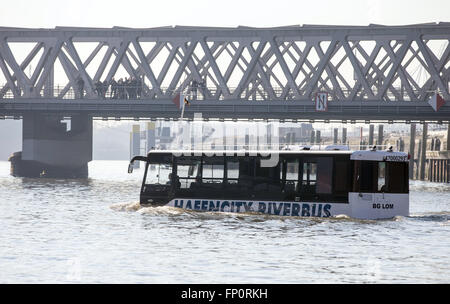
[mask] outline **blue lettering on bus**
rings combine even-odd
[[[287,216],[300,216],[307,217],[311,216],[320,217],[330,217],[332,204],[318,204],[278,202],[280,203],[272,202],[258,202],[257,211],[263,213]],[[223,201],[195,200],[194,203],[190,200],[183,201],[185,200],[174,199],[174,206],[176,207],[194,210],[211,211],[222,211],[236,212],[248,212],[253,211],[253,202],[237,201]]]
[[[223,201],[225,202],[222,202],[220,209],[220,211],[224,211],[225,206],[229,207],[230,205],[228,201]]]
[[[316,208],[316,204],[313,204],[311,207],[311,216],[317,216],[315,214]]]
[[[176,207],[183,208],[183,200],[175,200],[174,206]]]
[[[302,209],[301,216],[310,216],[310,208],[309,204],[302,204]]]
[[[280,215],[281,210],[283,206],[283,203],[278,203],[280,204],[275,203],[271,203],[273,204],[274,214],[276,215]],[[278,208],[277,206],[278,204]]]
[[[265,213],[266,209],[266,203],[262,202],[259,202],[258,207],[258,212],[260,212]]]
[[[325,215],[323,216],[326,217],[330,217],[331,215],[329,210],[331,209],[331,205],[329,204],[325,204],[323,208],[323,211]]]
[[[291,203],[284,203],[283,215],[285,216],[290,215]]]
[[[209,206],[208,210],[211,211],[218,211],[218,207],[216,210],[216,206],[214,202],[215,201],[209,201]]]
[[[251,210],[251,209],[253,202],[243,202],[244,206],[245,212],[250,212]]]

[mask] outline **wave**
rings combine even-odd
[[[425,221],[445,222],[446,222],[450,221],[450,211],[442,211],[438,212],[433,212],[417,214],[410,215],[409,218]]]

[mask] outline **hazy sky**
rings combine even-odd
[[[43,28],[52,28],[56,26],[109,27],[115,26],[136,27],[151,27],[171,25],[226,26],[232,27],[242,25],[263,27],[302,24],[366,25],[373,23],[392,25],[396,25],[445,21],[450,21],[450,0],[334,0],[263,0],[255,1],[233,0],[218,1],[196,0],[162,0],[158,1],[148,0],[67,0],[44,0],[34,1],[18,0],[8,1],[4,0],[0,10],[0,26]]]

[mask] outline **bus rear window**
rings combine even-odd
[[[355,162],[354,170],[355,170],[353,185],[353,191],[355,192],[380,193],[378,192],[387,193],[408,193],[409,189],[408,170],[408,162],[389,162],[367,161],[355,161]]]

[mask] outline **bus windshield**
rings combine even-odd
[[[149,164],[147,172],[145,184],[170,184],[171,177],[172,171],[172,164],[170,163],[161,163],[159,164]]]

